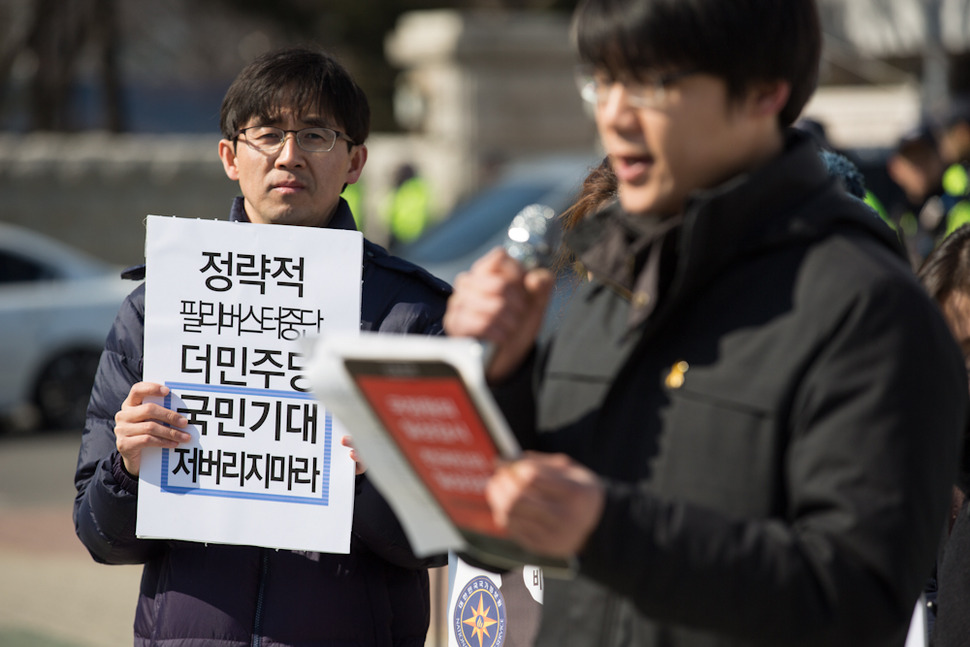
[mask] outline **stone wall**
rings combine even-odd
[[[428,146],[418,146],[411,152],[420,168],[435,179],[441,202],[447,206],[483,185],[501,164],[549,154],[593,151],[596,140],[595,127],[578,94],[573,75],[577,59],[570,40],[570,17],[566,14],[519,12],[437,10],[405,13],[384,46],[390,62],[400,68],[396,109],[400,122]]]
[[[200,218],[225,218],[230,200],[236,193],[235,185],[225,177],[217,153],[218,137],[113,135],[89,134],[41,134],[26,136],[0,135],[0,220],[25,226],[62,240],[111,262],[127,265],[141,263],[144,258],[144,217],[149,214],[175,215]]]

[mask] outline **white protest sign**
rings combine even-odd
[[[174,449],[145,450],[141,462],[136,534],[140,537],[175,539],[340,553],[349,552],[354,492],[354,465],[340,439],[345,430],[310,393],[301,352],[306,340],[322,333],[360,331],[362,235],[355,231],[148,216],[146,243],[146,303],[144,380],[167,385],[172,391],[163,404],[187,417],[192,440]]]

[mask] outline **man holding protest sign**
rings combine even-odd
[[[444,560],[418,560],[412,553],[396,517],[364,476],[357,479],[349,555],[139,538],[134,534],[142,453],[146,448],[174,448],[191,440],[186,417],[155,402],[169,394],[168,386],[143,381],[145,286],[141,284],[126,300],[108,337],[90,403],[78,461],[74,519],[79,538],[99,563],[141,563],[145,565],[134,628],[136,646],[169,642],[184,645],[316,644],[403,645],[423,646],[430,618],[427,568]],[[227,176],[239,183],[242,195],[232,204],[231,221],[355,230],[353,215],[340,194],[344,187],[357,181],[366,161],[370,114],[367,99],[348,73],[328,54],[305,49],[291,49],[262,56],[241,71],[222,102],[220,154]],[[417,267],[390,256],[379,246],[364,240],[361,329],[392,333],[439,334],[449,287]]]

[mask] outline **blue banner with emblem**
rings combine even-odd
[[[449,557],[449,603],[448,607],[449,647],[527,647],[532,645],[541,616],[543,595],[543,575],[541,567],[526,565],[499,574],[476,568],[451,553]]]

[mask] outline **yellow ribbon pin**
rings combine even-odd
[[[686,372],[689,370],[689,366],[688,362],[681,360],[673,364],[665,379],[665,383],[668,388],[675,389],[679,389],[684,384]]]

